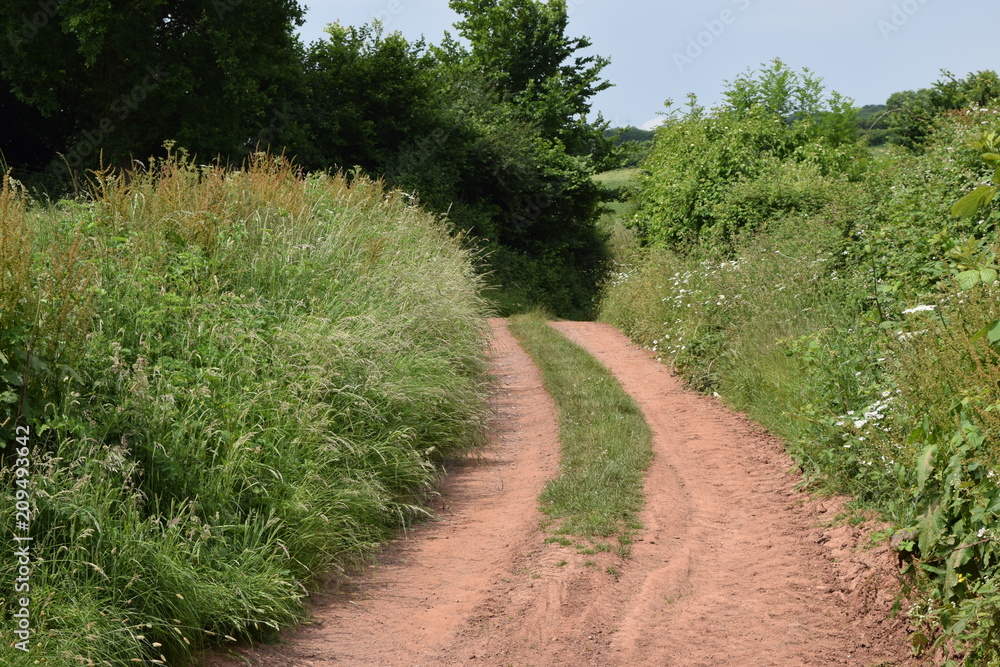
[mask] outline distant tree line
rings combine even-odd
[[[886,143],[904,146],[918,151],[931,135],[937,119],[943,113],[967,108],[973,105],[984,107],[1000,100],[1000,78],[995,71],[985,70],[968,74],[965,78],[959,78],[944,69],[941,78],[929,87],[913,91],[901,91],[892,94],[884,105],[868,105],[861,107],[857,119],[859,133],[866,137],[869,145],[878,146]]]
[[[645,130],[631,126],[622,128],[609,129],[605,130],[605,137],[611,140],[619,150],[620,167],[637,167],[650,154],[655,136],[655,130]]]
[[[856,136],[870,146],[899,145],[918,151],[931,134],[936,123],[942,114],[967,108],[973,105],[983,107],[1000,102],[1000,78],[994,70],[984,70],[968,74],[965,78],[959,78],[943,69],[941,78],[929,87],[913,91],[901,91],[892,94],[884,104],[869,104],[857,108],[853,120]],[[605,137],[614,142],[620,152],[621,166],[638,166],[650,155],[657,131],[628,126],[623,128],[605,129]],[[790,125],[801,120],[799,111],[783,115]],[[747,106],[763,104],[764,100],[745,100]],[[737,77],[733,84],[736,89],[743,77]],[[825,112],[816,115],[817,119],[824,116]]]
[[[294,32],[303,22],[303,7],[295,0],[112,0],[102,3],[8,0],[0,6],[0,160],[18,178],[53,196],[63,195],[95,168],[140,168],[170,140],[204,162],[240,163],[252,151],[284,152],[305,170],[360,170],[400,187],[481,240],[509,309],[542,304],[565,315],[587,312],[605,260],[602,239],[594,227],[601,193],[589,178],[594,171],[617,165],[619,154],[602,119],[588,120],[591,97],[611,85],[600,77],[607,59],[579,54],[591,41],[567,36],[566,0],[449,0],[461,18],[455,26],[465,45],[446,34],[439,45],[408,41],[398,32],[386,33],[378,23],[357,27],[332,24],[323,40],[304,46]]]

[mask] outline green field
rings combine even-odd
[[[640,168],[627,168],[603,172],[595,175],[593,179],[606,189],[615,190],[620,190],[633,182],[634,177],[642,171]]]

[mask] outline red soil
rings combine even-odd
[[[450,466],[435,509],[440,519],[408,531],[380,555],[377,566],[316,600],[313,622],[284,636],[284,643],[206,660],[211,667],[252,664],[264,667],[320,665],[667,665],[672,666],[913,665],[904,621],[888,619],[896,588],[894,558],[887,547],[863,548],[865,526],[831,525],[843,501],[814,500],[794,489],[793,464],[775,439],[715,400],[688,392],[668,369],[609,325],[564,322],[553,325],[604,363],[641,406],[654,434],[655,459],[645,476],[647,502],[630,559],[623,560],[611,552],[583,555],[574,548],[544,543],[536,497],[558,466],[558,430],[553,402],[544,391],[538,371],[499,319],[494,321],[494,372],[500,381],[490,448]]]

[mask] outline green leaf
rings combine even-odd
[[[968,290],[973,288],[978,285],[981,277],[980,275],[980,271],[976,270],[968,270],[958,273],[957,278],[959,285],[962,290]]]
[[[917,462],[918,486],[922,487],[926,482],[933,470],[934,464],[934,459],[937,449],[937,445],[928,445],[921,454]]]
[[[961,218],[970,218],[976,214],[981,208],[989,204],[993,199],[997,192],[997,186],[984,185],[978,187],[970,193],[961,198],[952,206],[951,211],[953,216]]]
[[[1000,330],[998,330],[998,326],[1000,326],[1000,319],[996,319],[986,325],[975,333],[970,339],[970,343],[974,343],[987,334],[991,334],[990,342],[993,343],[992,335],[996,330],[998,335],[1000,335]]]
[[[981,280],[983,284],[990,284],[996,281],[998,277],[998,271],[992,268],[985,268],[980,270],[980,274]]]
[[[1000,163],[1000,154],[996,153],[986,153],[981,156],[985,161],[992,163]]]
[[[23,386],[23,379],[21,374],[16,372],[8,372],[0,373],[0,378],[4,381],[13,386]]]
[[[182,247],[186,247],[186,242],[182,236],[173,230],[167,230],[165,234],[165,238],[173,243]]]

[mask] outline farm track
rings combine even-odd
[[[242,651],[242,659],[211,657],[208,666],[433,665],[660,665],[669,666],[918,665],[910,655],[904,622],[888,619],[895,588],[893,556],[885,548],[861,549],[865,527],[830,526],[843,501],[814,501],[796,490],[791,461],[775,439],[713,399],[692,394],[665,367],[609,325],[563,322],[552,325],[607,366],[642,408],[653,432],[656,458],[645,475],[646,506],[630,559],[624,561],[612,553],[582,554],[573,548],[544,543],[536,497],[558,466],[558,429],[553,402],[543,389],[540,374],[500,320],[493,320],[494,372],[500,381],[491,447],[471,458],[451,463],[436,510],[439,520],[414,528],[384,551],[377,565],[349,584],[316,599],[313,622],[285,636],[284,644]]]

